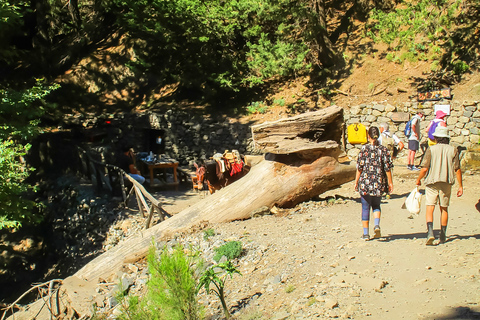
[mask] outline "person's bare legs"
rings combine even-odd
[[[408,157],[408,165],[410,166],[414,166],[415,156],[416,151],[412,150],[409,150]]]
[[[426,205],[426,214],[427,234],[427,238],[426,245],[432,245],[435,239],[433,231],[433,215],[435,207],[434,205]]]

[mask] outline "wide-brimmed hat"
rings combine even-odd
[[[438,119],[440,119],[444,118],[447,114],[443,111],[441,110],[437,110],[436,113],[436,118]]]
[[[449,133],[447,127],[439,126],[438,125],[435,129],[435,132],[433,134],[434,137],[441,137],[450,138]]]

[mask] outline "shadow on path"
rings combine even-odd
[[[403,239],[419,239],[426,238],[426,231],[424,232],[415,233],[403,234],[391,234],[385,237],[380,239],[381,240],[387,242]],[[457,235],[459,234],[448,235],[448,231],[447,234],[447,239],[446,243],[456,240],[462,240],[471,238],[480,239],[480,234],[470,235]],[[440,231],[435,229],[434,233],[437,240],[439,237]]]
[[[480,319],[480,310],[475,310],[468,307],[463,306],[459,306],[459,307],[452,308],[452,309],[448,314],[439,316],[437,315],[426,318],[424,319],[431,320],[447,320],[460,319],[464,320],[469,319]]]

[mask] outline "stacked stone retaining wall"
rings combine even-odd
[[[459,147],[467,152],[476,150],[479,143],[480,135],[480,102],[460,102],[448,101],[440,101],[420,103],[414,102],[408,102],[401,104],[395,106],[387,103],[379,103],[363,104],[344,109],[345,128],[354,123],[363,123],[367,128],[370,126],[376,126],[384,122],[389,124],[390,131],[398,136],[404,143],[407,147],[407,140],[404,134],[406,120],[398,121],[392,120],[394,113],[408,113],[410,117],[420,111],[425,114],[425,120],[421,122],[421,127],[422,141],[425,141],[426,137],[425,130],[431,120],[435,118],[434,107],[436,104],[443,105],[450,105],[451,113],[446,118],[447,127],[451,137],[451,144]],[[363,145],[348,143],[347,131],[346,134],[347,142],[345,148],[350,159],[355,159]],[[405,151],[399,156],[405,155]]]

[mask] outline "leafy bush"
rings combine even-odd
[[[218,262],[224,256],[225,256],[230,260],[239,257],[242,252],[243,248],[242,247],[242,243],[239,241],[230,241],[219,247],[214,249],[215,253],[214,258],[213,256],[214,261]]]
[[[460,75],[463,74],[469,70],[469,66],[463,61],[457,61],[453,63],[453,70],[454,74]]]
[[[151,247],[148,257],[148,266],[151,277],[147,284],[148,292],[143,300],[133,296],[128,299],[128,303],[125,307],[121,319],[138,320],[144,320],[156,319],[167,320],[202,319],[202,309],[197,300],[197,282],[199,271],[203,265],[197,254],[186,254],[182,246],[178,246],[170,251],[164,248],[158,257],[153,246]]]
[[[0,204],[0,229],[20,226],[22,222],[39,222],[42,217],[33,215],[33,208],[40,205],[26,199],[25,194],[30,191],[35,191],[34,187],[27,184],[25,180],[33,169],[28,167],[22,159],[30,148],[30,144],[24,142],[38,133],[39,117],[45,112],[44,107],[40,106],[35,103],[60,86],[56,85],[48,86],[40,78],[31,88],[24,90],[0,89]]]

